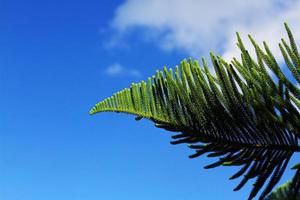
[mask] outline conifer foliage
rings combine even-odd
[[[279,45],[287,70],[291,74],[288,78],[271,52],[267,44],[258,45],[249,34],[249,38],[256,52],[256,56],[252,58],[237,33],[237,45],[241,53],[241,59],[233,58],[232,62],[226,62],[223,58],[212,53],[210,55],[215,74],[211,72],[207,63],[204,58],[200,63],[193,59],[183,60],[174,70],[165,68],[161,71],[156,71],[155,76],[150,77],[146,82],[134,83],[129,87],[98,103],[91,109],[90,114],[102,112],[121,112],[136,115],[136,121],[144,118],[153,121],[156,127],[165,129],[176,133],[172,136],[173,140],[170,144],[180,144],[185,143],[196,152],[188,157],[195,158],[205,154],[209,157],[216,157],[217,161],[206,166],[206,169],[214,168],[218,166],[240,166],[240,168],[230,179],[240,178],[240,182],[234,190],[240,190],[250,179],[254,179],[253,186],[248,198],[252,199],[259,193],[259,199],[265,199],[280,179],[292,155],[300,150],[298,139],[300,135],[300,89],[295,85],[300,84],[300,56],[294,39],[289,27],[285,24],[289,40],[288,42],[282,39]],[[289,185],[290,199],[296,199],[300,186],[300,167],[296,166],[296,174]]]
[[[272,192],[266,199],[267,200],[292,200],[290,199],[296,200],[300,200],[300,195],[298,190],[298,193],[296,195],[292,193],[293,189],[292,188],[292,183],[293,182],[289,181],[288,182],[282,185]]]

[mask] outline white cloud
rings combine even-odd
[[[123,73],[123,68],[119,63],[115,63],[107,67],[106,71],[106,75],[107,74],[111,76],[119,75]]]
[[[132,76],[138,78],[142,75],[141,74],[138,70],[134,69],[129,69],[125,68],[119,63],[113,63],[106,68],[105,73],[110,76],[118,77],[123,76]]]
[[[138,28],[145,28],[143,32],[144,36],[156,41],[162,49],[186,51],[193,56],[206,55],[210,50],[229,58],[239,55],[235,43],[236,43],[235,32],[238,31],[245,37],[249,32],[260,43],[264,38],[276,55],[280,54],[276,44],[280,41],[281,37],[285,37],[283,22],[287,21],[292,29],[297,40],[300,40],[300,0],[287,0],[283,1],[277,0],[253,0],[249,1],[233,0],[152,0],[127,0],[116,10],[116,14],[111,23],[111,27],[117,32],[117,35],[125,35]]]

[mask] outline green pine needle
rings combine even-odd
[[[157,71],[155,75],[148,78],[147,82],[134,83],[128,88],[123,89],[112,96],[98,103],[91,109],[90,114],[94,114],[102,112],[120,112],[135,115],[137,120],[145,118],[154,122],[156,127],[180,133],[173,136],[172,144],[188,143],[190,148],[197,151],[189,157],[193,158],[208,153],[208,157],[219,157],[218,161],[205,167],[210,168],[221,166],[243,166],[231,179],[244,176],[235,190],[242,188],[250,179],[255,178],[252,190],[248,199],[253,199],[264,186],[259,199],[264,199],[279,181],[293,153],[300,151],[298,144],[298,139],[300,135],[300,89],[295,85],[300,83],[300,58],[296,43],[289,28],[285,22],[285,26],[289,39],[289,43],[282,39],[279,47],[288,70],[290,70],[294,80],[288,79],[266,43],[261,48],[250,35],[249,38],[256,51],[256,58],[252,58],[237,32],[237,45],[241,52],[241,60],[234,59],[229,64],[223,58],[212,53],[210,55],[216,75],[211,73],[204,58],[201,65],[197,60],[183,60],[174,70],[164,67],[162,71]],[[298,169],[292,185],[295,190],[300,187],[300,169]],[[271,70],[275,75],[274,79],[267,71]]]

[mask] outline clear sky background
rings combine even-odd
[[[281,1],[277,0],[228,1],[164,0],[130,0],[126,1],[108,0],[26,0],[0,0],[0,186],[0,199],[7,200],[164,200],[226,199],[237,200],[245,199],[251,188],[251,183],[237,193],[232,191],[239,180],[229,181],[228,178],[238,169],[221,167],[206,171],[202,167],[215,160],[203,157],[191,161],[187,156],[193,152],[183,145],[173,146],[169,144],[171,133],[154,127],[150,122],[143,120],[137,123],[132,116],[110,113],[89,116],[88,111],[97,102],[132,83],[146,78],[165,65],[172,68],[184,58],[206,56],[211,50],[229,59],[238,55],[235,46],[235,31],[239,31],[245,36],[250,32],[258,41],[267,40],[280,61],[277,45],[281,37],[286,37],[282,22],[287,21],[291,27],[298,42],[300,38],[300,2],[296,0]],[[288,169],[280,183],[284,182],[294,174]],[[300,158],[295,156],[290,165]]]

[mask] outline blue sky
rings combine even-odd
[[[225,4],[220,1],[181,1],[175,0],[155,1],[79,0],[75,1],[65,0],[40,1],[36,0],[0,0],[0,90],[2,94],[0,100],[0,198],[7,200],[94,200],[104,199],[111,200],[170,199],[174,200],[215,199],[243,200],[251,188],[251,183],[238,192],[231,191],[239,181],[229,181],[228,177],[234,173],[236,169],[223,167],[211,170],[203,170],[203,166],[215,160],[204,158],[190,160],[186,157],[193,152],[184,146],[173,146],[169,144],[171,133],[157,129],[149,121],[136,122],[132,116],[109,113],[92,116],[88,116],[88,111],[95,103],[132,83],[146,78],[165,65],[173,67],[184,58],[192,56],[198,58],[212,50],[228,58],[237,55],[234,45],[234,32],[238,30],[245,34],[250,33],[259,40],[267,39],[277,55],[276,44],[284,35],[283,22],[288,21],[293,30],[298,41],[300,37],[299,15],[300,1],[263,1],[255,0],[250,2],[233,0]],[[293,172],[288,170],[281,183],[292,176]]]

